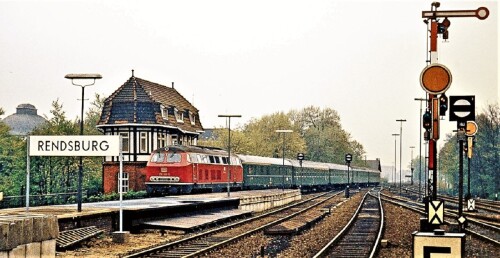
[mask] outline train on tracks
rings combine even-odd
[[[346,186],[348,181],[348,171],[346,165],[308,161],[301,161],[289,159],[233,154],[228,159],[228,151],[216,148],[192,146],[170,146],[155,150],[151,155],[146,167],[146,189],[149,196],[190,193],[196,191],[206,191],[217,192],[222,191],[229,186],[233,190],[245,190],[275,188],[298,188],[306,191],[327,189]],[[350,176],[350,183],[362,185],[378,185],[380,181],[380,171],[365,168],[351,167],[349,172]]]

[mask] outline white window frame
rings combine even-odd
[[[158,138],[157,143],[157,148],[159,148],[166,147],[167,145],[167,134],[164,132],[159,132],[157,135]]]
[[[175,116],[177,122],[182,123],[184,123],[184,112],[179,111],[177,108],[174,108],[174,112]]]
[[[161,115],[163,119],[168,120],[168,107],[167,109],[164,105],[160,105]]]
[[[189,111],[189,117],[191,124],[191,125],[195,125],[196,121],[196,116],[193,112]]]
[[[145,153],[143,152],[148,152],[148,133],[146,132],[139,132],[139,142],[140,148],[139,146],[140,152]]]
[[[127,153],[130,151],[130,136],[129,132],[119,132],[119,134],[122,138],[122,152]]]
[[[129,191],[129,173],[125,172],[123,172],[122,175],[122,193],[125,193]],[[119,180],[120,176],[118,172],[117,174],[117,180],[118,184],[117,185],[118,193],[120,193],[120,192],[119,185],[120,187]]]

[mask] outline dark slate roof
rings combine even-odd
[[[375,159],[377,160],[366,160],[366,165],[370,168],[376,170],[381,171],[381,164],[380,159]]]
[[[37,115],[37,109],[33,105],[29,104],[19,104],[16,109],[16,113],[6,117],[1,121],[10,127],[9,133],[13,135],[27,135],[37,127],[41,125],[46,122],[46,119],[41,116]]]
[[[105,101],[98,126],[125,124],[151,124],[166,125],[178,128],[185,131],[195,132],[203,129],[199,117],[198,110],[177,91],[173,87],[169,87],[132,76],[110,96]],[[191,125],[189,115],[184,115],[183,123],[177,122],[173,110],[174,107],[181,112],[191,111],[195,116],[195,124]],[[166,118],[162,118],[161,106],[168,110],[168,114]]]

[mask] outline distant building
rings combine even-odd
[[[48,121],[41,116],[37,114],[37,109],[31,104],[19,104],[16,109],[16,113],[6,117],[1,121],[10,127],[9,133],[13,135],[26,135],[33,131],[36,128]]]
[[[365,160],[365,164],[368,168],[380,171],[382,171],[381,163],[379,158],[378,158],[374,160]]]
[[[196,145],[199,136],[203,129],[199,116],[199,111],[176,90],[172,83],[172,87],[165,86],[136,77],[132,75],[127,81],[105,100],[100,119],[96,127],[106,135],[122,135],[122,147],[124,158],[124,177],[127,181],[124,185],[124,190],[145,190],[145,176],[144,169],[151,152],[158,148],[173,145]],[[105,193],[115,192],[118,190],[117,183],[119,168],[118,157],[106,157],[103,166],[103,188]]]

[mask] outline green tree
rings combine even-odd
[[[26,162],[26,144],[24,137],[9,135],[10,128],[0,120],[0,192],[5,192],[5,195],[18,195],[22,194],[22,191],[25,184]],[[4,110],[0,107],[0,116],[4,114]]]
[[[295,125],[292,122],[287,115],[282,112],[278,112],[270,115],[266,115],[259,119],[253,119],[243,127],[242,132],[246,138],[247,147],[246,148],[247,154],[271,157],[283,157],[283,146],[285,149],[285,158],[295,158],[298,152],[304,152],[306,148],[303,138],[301,137],[299,128]],[[292,130],[292,133],[277,133],[276,130]]]
[[[339,115],[335,110],[328,108],[322,109],[312,106],[310,106],[298,111],[294,110],[290,111],[288,115],[294,124],[300,129],[300,133],[303,137],[307,146],[307,158],[311,160],[320,162],[345,163],[345,153],[351,153],[353,156],[353,165],[360,166],[364,165],[363,159],[365,152],[362,144],[352,139],[351,135],[342,128]]]
[[[484,112],[476,116],[476,122],[478,126],[478,130],[475,136],[475,142],[472,149],[473,153],[471,160],[471,183],[471,195],[486,198],[493,198],[500,190],[498,175],[500,168],[500,109],[498,104],[488,105]],[[458,191],[458,183],[459,165],[457,136],[455,134],[447,137],[444,147],[439,152],[439,164],[440,173],[444,174],[445,180],[451,186],[451,190],[456,194]],[[465,152],[463,161],[464,167],[464,194],[467,194],[467,165],[468,159]]]

